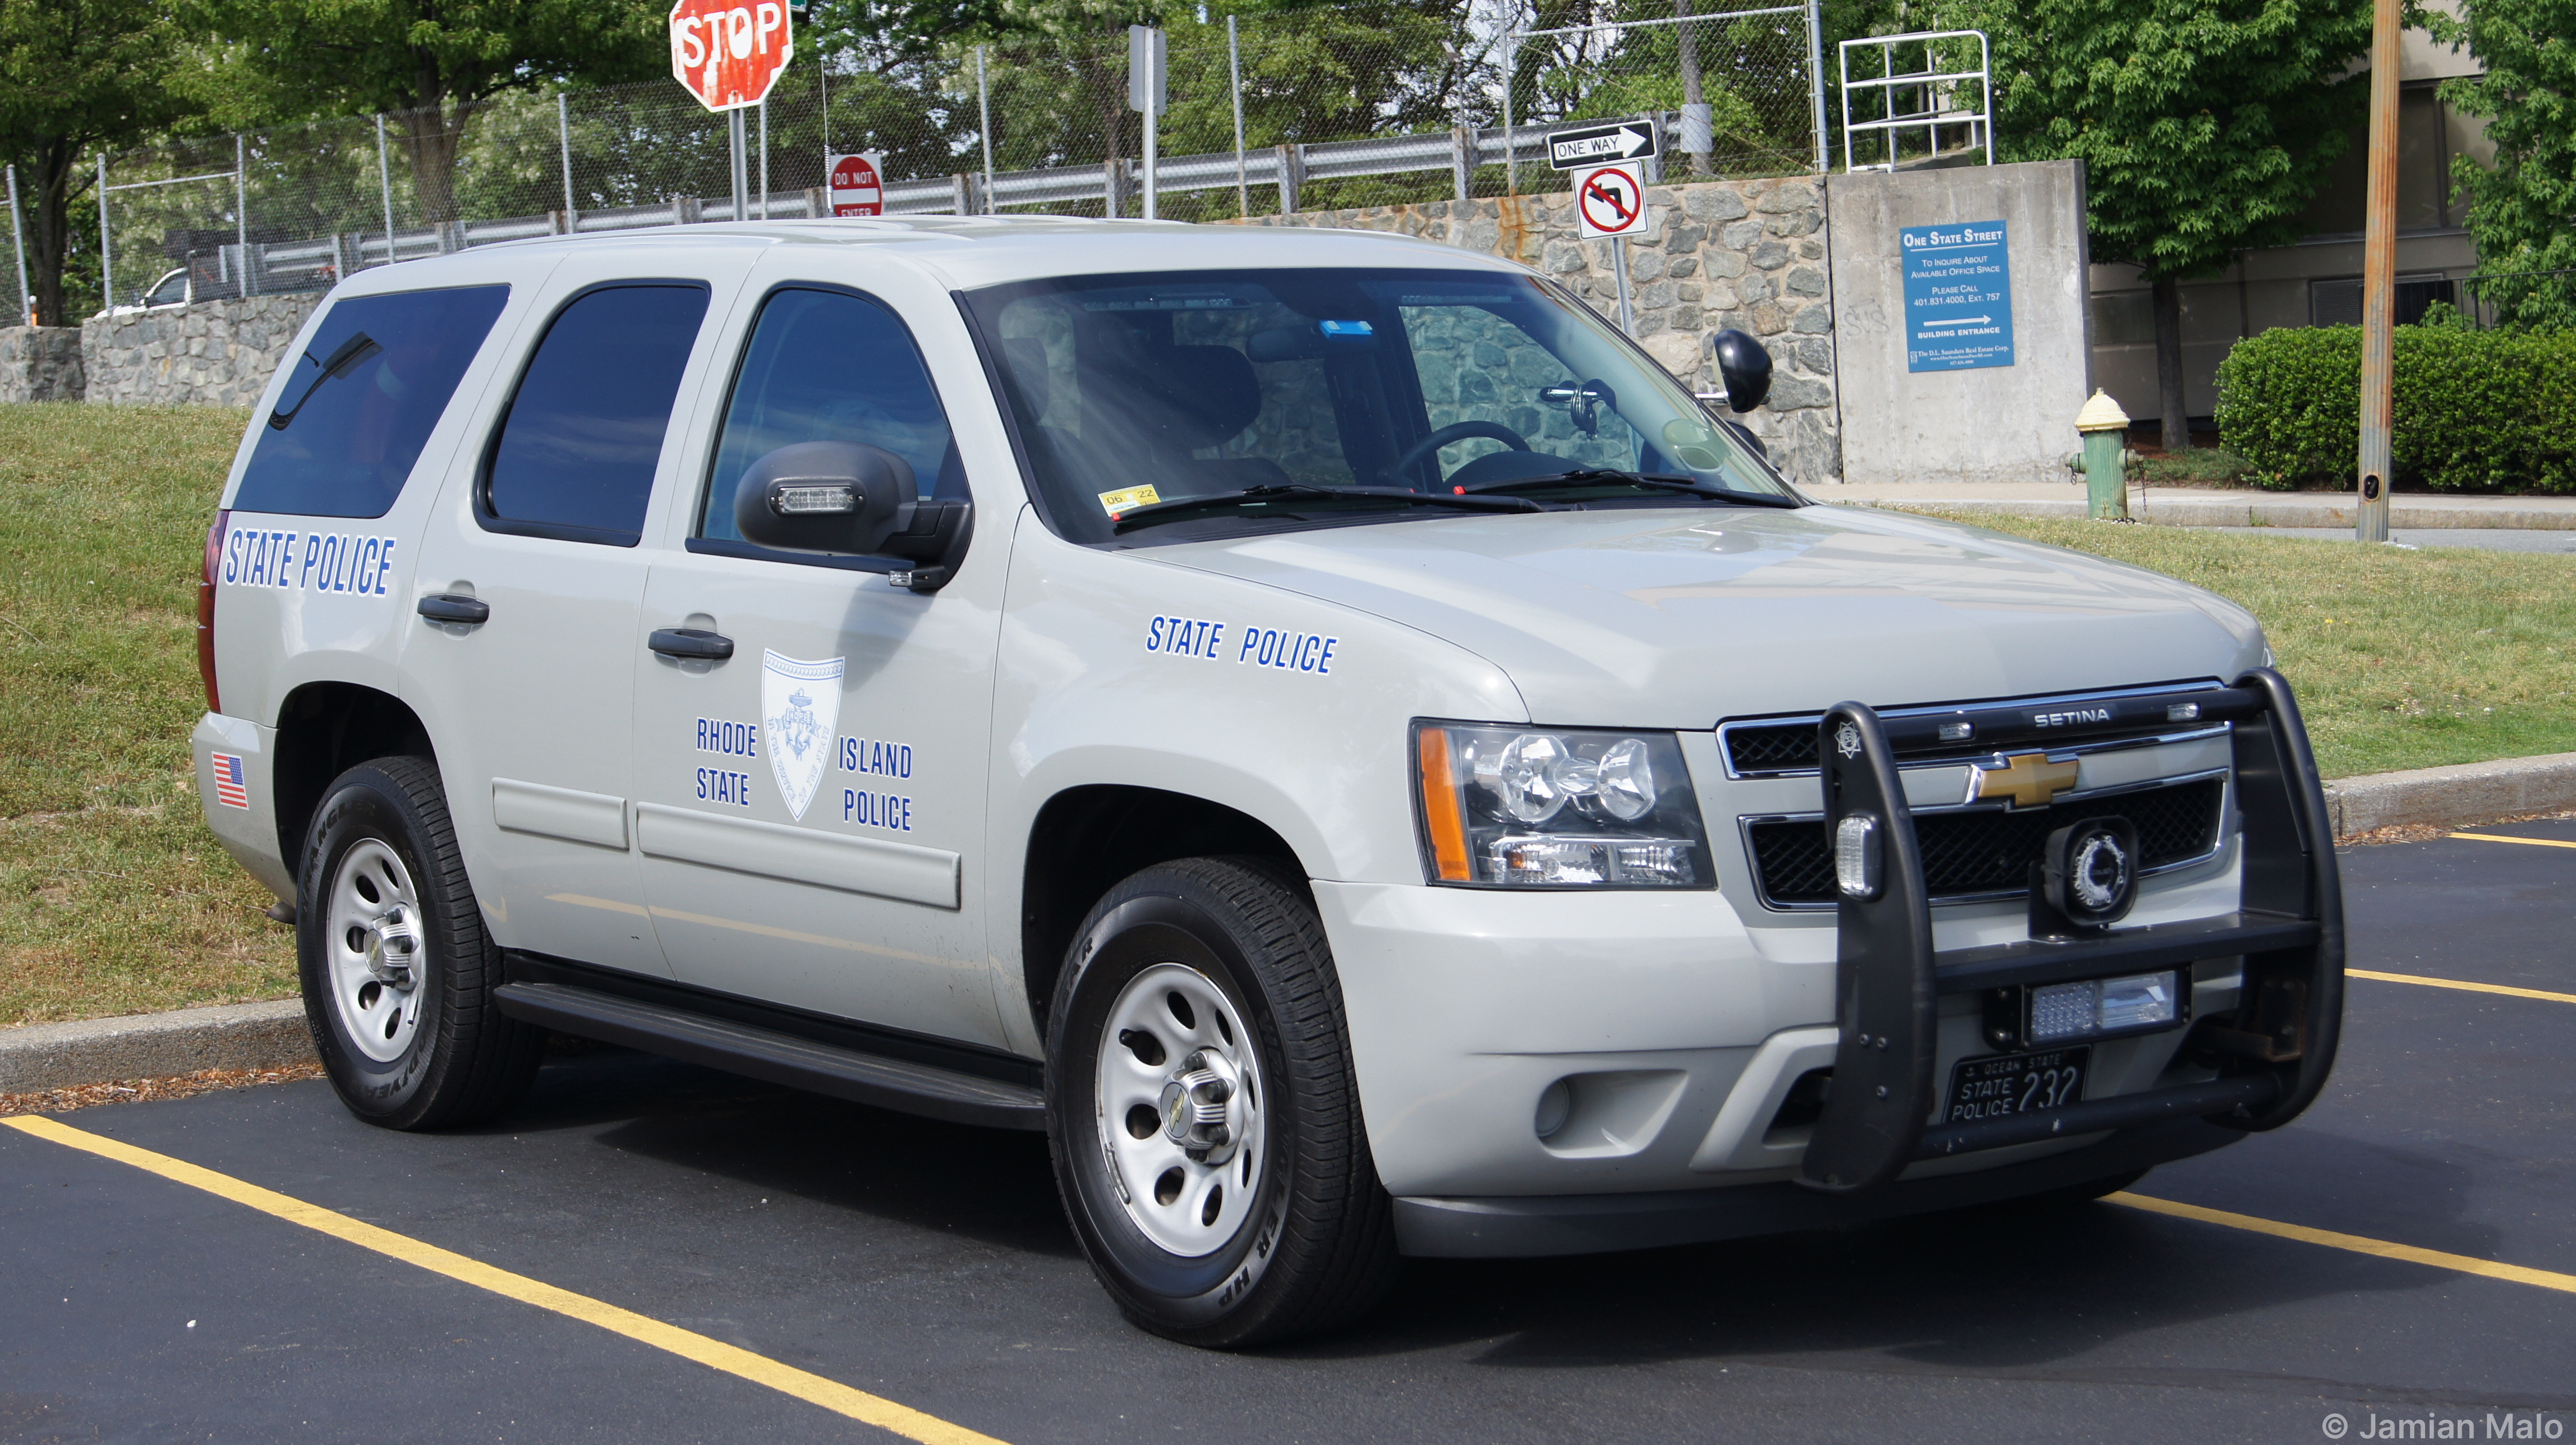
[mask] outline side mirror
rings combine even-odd
[[[858,442],[807,442],[779,448],[756,460],[737,484],[734,506],[736,526],[745,540],[763,547],[863,558],[917,591],[933,590],[948,578],[963,553],[972,507],[963,499],[920,499],[910,464],[887,450]]]
[[[1762,403],[1770,389],[1773,367],[1772,357],[1756,338],[1740,330],[1728,329],[1713,334],[1707,343],[1716,363],[1732,411],[1739,413],[1752,411]]]

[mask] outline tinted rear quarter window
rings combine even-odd
[[[497,530],[616,545],[637,543],[676,393],[709,301],[709,288],[697,283],[657,282],[608,286],[580,294],[555,316],[531,358],[493,443],[480,495],[483,524]]]
[[[507,300],[508,287],[495,285],[346,298],[333,304],[294,363],[271,417],[266,419],[231,506],[244,511],[358,518],[381,517],[392,507],[460,380]],[[323,365],[361,335],[379,349],[366,354],[363,343],[337,376],[324,375]]]

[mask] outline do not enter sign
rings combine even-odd
[[[877,216],[883,214],[882,155],[873,153],[829,156],[828,182],[830,211],[833,216]]]
[[[794,55],[786,0],[679,0],[668,13],[673,75],[709,110],[722,112],[752,106],[763,101]]]
[[[1638,237],[1652,233],[1652,220],[1645,204],[1641,167],[1632,163],[1587,168],[1574,173],[1574,190],[1581,235],[1586,238]]]

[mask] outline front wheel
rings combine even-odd
[[[438,774],[425,759],[393,756],[353,767],[334,782],[314,816],[298,880],[298,962],[307,1020],[326,1072],[346,1107],[365,1121],[397,1129],[425,1129],[484,1121],[502,1112],[526,1090],[540,1063],[546,1030],[501,1016],[491,994],[501,981],[501,952],[486,933],[455,839]]]
[[[1336,978],[1320,924],[1299,894],[1254,862],[1195,858],[1147,869],[1122,882],[1095,906],[1079,931],[1050,1008],[1048,1126],[1059,1190],[1087,1258],[1122,1310],[1142,1327],[1186,1343],[1235,1348],[1323,1331],[1366,1312],[1394,1281],[1391,1208],[1368,1153]]]

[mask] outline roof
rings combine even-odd
[[[783,245],[891,247],[961,290],[1048,276],[1295,266],[1359,266],[1475,270],[1520,269],[1491,256],[1401,234],[1311,226],[1261,226],[1047,216],[906,216],[647,227],[566,237],[542,237],[479,250],[546,248],[601,249],[760,241]]]

